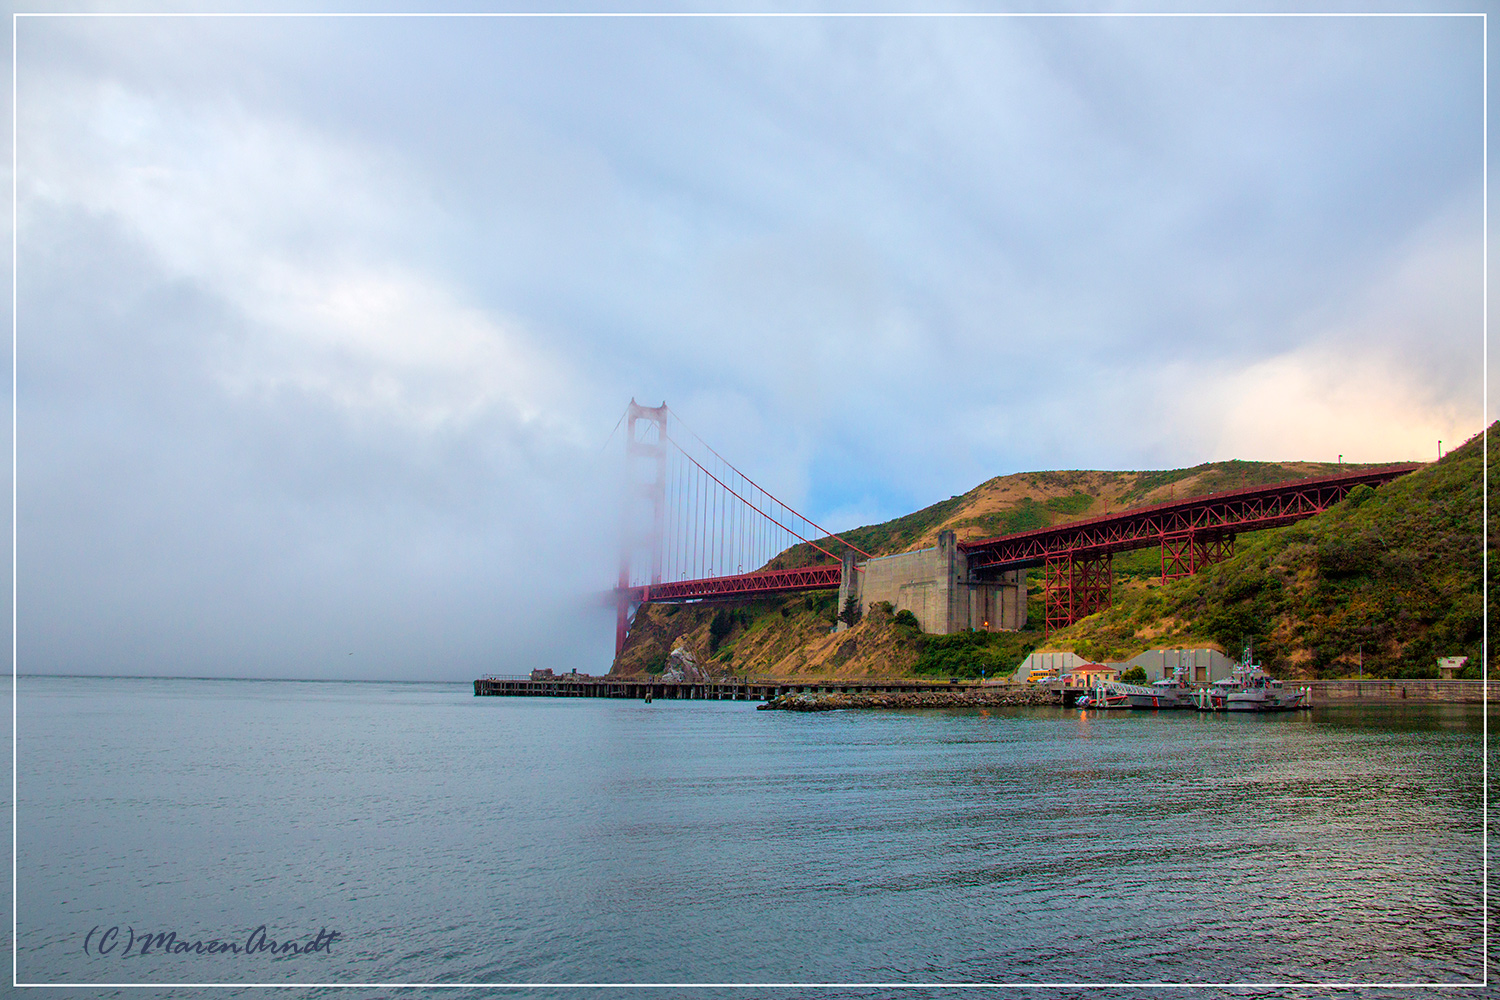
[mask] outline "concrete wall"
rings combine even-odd
[[[953,531],[942,532],[935,547],[869,560],[855,567],[851,556],[846,555],[839,599],[840,610],[852,591],[863,609],[883,600],[891,603],[896,611],[907,610],[914,614],[925,633],[949,634],[967,629],[1009,631],[1025,627],[1027,600],[1023,570],[1004,574],[999,581],[972,580],[969,575],[966,554],[959,550]]]
[[[1482,680],[1463,680],[1413,679],[1377,680],[1358,680],[1314,681],[1302,682],[1311,688],[1313,705],[1386,703],[1483,703],[1484,685]]]
[[[881,601],[889,601],[898,610],[910,610],[917,618],[924,632],[944,634],[950,631],[953,578],[952,568],[941,549],[936,547],[886,557],[871,559],[863,564],[863,572],[858,574],[860,606],[864,608]]]
[[[1025,628],[1027,609],[1027,594],[1024,570],[1015,570],[1002,574],[999,581],[965,581],[968,609],[967,622],[959,626],[985,631],[1013,631]]]

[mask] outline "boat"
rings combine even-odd
[[[1101,709],[1124,709],[1130,707],[1129,696],[1122,686],[1117,683],[1100,684],[1089,693],[1090,708]]]
[[[1187,709],[1195,707],[1194,691],[1179,672],[1175,677],[1159,680],[1148,686],[1131,685],[1128,692],[1129,706],[1133,709],[1156,710]]]
[[[1287,689],[1281,680],[1273,678],[1257,668],[1245,676],[1239,688],[1227,692],[1225,711],[1242,711],[1265,712],[1294,710],[1308,707],[1305,689],[1298,688]]]
[[[1272,677],[1264,672],[1259,665],[1252,662],[1251,649],[1247,647],[1244,658],[1229,677],[1214,682],[1196,695],[1196,707],[1201,711],[1250,712],[1269,712],[1297,710],[1311,707],[1306,688],[1286,688],[1281,680]]]

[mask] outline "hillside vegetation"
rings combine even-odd
[[[1478,676],[1484,612],[1482,581],[1482,513],[1483,437],[1477,436],[1439,461],[1378,489],[1359,487],[1330,511],[1289,526],[1240,538],[1235,556],[1192,577],[1165,584],[1141,578],[1116,587],[1112,607],[1054,635],[1050,645],[1096,659],[1120,660],[1152,647],[1208,644],[1235,655],[1251,640],[1263,665],[1281,676],[1307,678],[1351,676],[1434,677],[1438,656],[1465,655],[1470,658],[1469,676]],[[1490,436],[1490,487],[1496,485],[1496,436]]]

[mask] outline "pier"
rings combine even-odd
[[[648,677],[620,677],[565,674],[547,678],[512,676],[489,676],[474,681],[475,696],[617,698],[631,699],[740,700],[762,701],[788,694],[843,694],[956,692],[1004,688],[1008,685],[975,681],[841,680],[810,680],[805,682],[767,679],[732,679],[708,681],[664,681]]]
[[[743,678],[708,681],[665,681],[652,677],[623,677],[564,674],[548,677],[490,676],[474,680],[475,696],[617,698],[627,699],[722,700],[766,701],[789,694],[836,695],[959,693],[996,693],[1034,688],[997,681],[837,680],[790,680]],[[1308,687],[1312,706],[1395,704],[1479,704],[1484,702],[1483,680],[1365,679],[1297,682]],[[1071,706],[1087,689],[1055,681],[1033,687],[1048,694],[1052,703]]]

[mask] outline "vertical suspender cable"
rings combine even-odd
[[[669,568],[667,572],[667,579],[676,580],[678,545],[678,510],[680,503],[679,493],[681,485],[678,475],[678,463],[675,452],[669,454],[669,473],[671,485],[671,505],[669,509],[669,519],[670,529],[668,536]]]
[[[677,567],[676,571],[677,579],[683,579],[686,532],[685,531],[685,514],[684,499],[686,483],[683,479],[684,471],[681,456],[674,451],[674,458],[677,465],[678,491],[678,503],[677,507],[678,533],[676,540],[677,551],[676,562]]]
[[[708,498],[709,482],[699,474],[699,480],[702,494],[697,543],[699,568],[697,572],[697,578],[703,578],[709,575],[707,571],[706,541],[708,529]]]
[[[693,515],[693,525],[691,535],[691,544],[690,563],[694,578],[701,578],[699,571],[699,554],[701,550],[699,539],[701,532],[701,493],[700,478],[696,470],[693,470],[693,499],[692,503]]]

